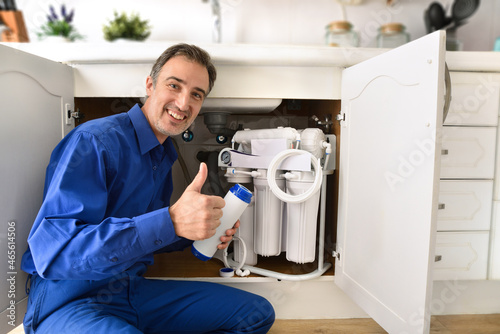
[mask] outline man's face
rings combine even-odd
[[[146,83],[146,90],[148,97],[143,107],[143,110],[154,132],[160,143],[164,142],[168,136],[178,135],[186,130],[197,117],[209,88],[209,81],[208,72],[204,66],[189,60],[183,56],[176,56],[167,61],[161,70],[157,80],[156,87],[153,87],[152,78],[148,76]]]

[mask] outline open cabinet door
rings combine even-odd
[[[0,171],[0,251],[2,258],[0,269],[3,278],[0,282],[0,317],[0,333],[7,333],[22,322],[26,307],[26,298],[25,287],[27,274],[20,270],[21,258],[27,247],[27,237],[42,201],[45,171],[52,150],[66,133],[74,127],[73,121],[67,119],[66,108],[74,105],[73,92],[73,71],[71,67],[16,50],[0,44],[0,154],[1,158]]]
[[[444,98],[445,50],[445,33],[439,31],[344,70],[342,77],[342,109],[339,179],[339,211],[337,237],[337,257],[335,267],[335,281],[349,296],[389,333],[428,333],[430,326],[429,306],[431,297],[439,178]]]

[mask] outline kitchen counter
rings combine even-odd
[[[198,44],[211,54],[218,70],[218,77],[210,98],[267,98],[322,99],[331,100],[340,99],[341,79],[343,69],[388,51],[388,49],[360,48],[337,48],[322,46],[278,45],[222,44]],[[144,83],[153,63],[166,48],[176,43],[176,41],[152,42],[50,43],[35,42],[31,43],[1,43],[16,49],[71,66],[74,70],[74,87],[75,97],[140,97],[145,95]],[[446,56],[449,69],[453,71],[500,72],[500,52],[448,52]]]
[[[222,44],[197,44],[209,52],[217,64],[238,64],[294,66],[348,67],[387,51],[389,49],[361,48],[335,48],[323,46],[281,45]],[[23,43],[0,43],[14,48],[62,63],[73,64],[153,63],[159,55],[168,47],[176,43],[175,41],[152,41],[150,42],[111,42],[91,43],[82,42],[68,43],[45,43],[41,42]],[[447,52],[447,62],[450,70],[456,70],[500,72],[500,52]]]

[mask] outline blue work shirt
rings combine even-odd
[[[90,121],[79,126],[69,133],[53,151],[46,173],[44,199],[28,238],[29,247],[22,259],[22,269],[30,274],[37,274],[46,279],[62,280],[73,279],[96,280],[108,278],[139,263],[148,265],[153,263],[154,252],[179,250],[188,246],[192,241],[176,236],[169,212],[169,203],[172,190],[172,165],[178,157],[170,138],[160,144],[139,105],[135,105],[129,112]]]

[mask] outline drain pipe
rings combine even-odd
[[[221,112],[210,112],[204,114],[204,122],[210,132],[210,133],[214,134],[218,136],[231,137],[235,134],[236,130],[233,130],[226,127],[227,119],[228,114]]]

